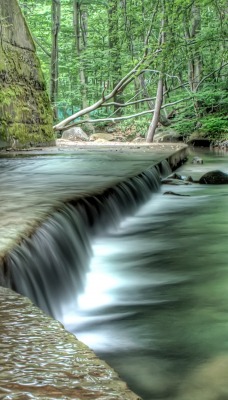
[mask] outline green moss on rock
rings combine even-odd
[[[27,26],[22,15],[16,0],[2,0],[0,4],[0,26],[2,34],[2,39],[0,43],[0,148],[1,146],[1,141],[6,141],[11,147],[12,143],[17,147],[35,145],[41,144],[46,145],[54,144],[54,133],[52,127],[53,123],[52,112],[40,64],[35,52],[34,44]],[[20,35],[17,31],[20,26]],[[19,40],[17,34],[20,36]]]

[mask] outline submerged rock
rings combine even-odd
[[[192,164],[203,164],[203,159],[197,156],[195,156],[192,161]]]
[[[175,400],[224,400],[228,399],[228,358],[227,353],[223,355],[219,355],[216,357],[206,361],[197,367],[182,381],[178,395]]]
[[[168,179],[162,179],[161,182],[163,184],[176,185],[174,186],[183,185],[190,185],[192,182],[186,180],[174,179],[166,178]]]
[[[199,179],[199,183],[202,184],[228,184],[228,174],[225,173],[219,170],[216,170],[208,172],[205,174]]]

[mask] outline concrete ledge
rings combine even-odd
[[[127,386],[107,364],[99,359],[87,346],[77,340],[74,335],[68,333],[60,323],[47,316],[26,298],[17,294],[10,290],[0,287],[0,302],[1,337],[0,348],[1,352],[0,369],[0,397],[10,395],[10,399],[65,399],[83,400],[87,399],[114,400],[141,400],[138,396],[129,390]]]

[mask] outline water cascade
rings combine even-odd
[[[85,276],[89,266],[89,261],[92,255],[91,246],[91,241],[100,231],[104,232],[108,227],[118,224],[123,216],[130,215],[151,196],[151,193],[158,191],[160,184],[160,177],[168,175],[171,171],[167,161],[163,161],[155,167],[148,169],[135,177],[130,178],[97,196],[91,196],[77,201],[71,200],[53,213],[36,231],[31,237],[26,238],[9,253],[3,262],[8,273],[5,284],[29,298],[45,312],[58,319],[62,319],[63,307],[75,299],[83,289]]]

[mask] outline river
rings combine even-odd
[[[79,296],[77,308],[68,306],[63,319],[66,328],[74,332],[78,338],[87,344],[102,358],[115,368],[122,378],[128,382],[129,386],[145,400],[219,400],[228,398],[228,260],[227,252],[228,234],[228,187],[224,185],[209,186],[193,184],[179,186],[163,185],[160,192],[154,195],[132,216],[125,219],[118,225],[99,235],[93,242],[93,254],[84,292]],[[204,159],[204,165],[192,165],[191,160],[195,153],[190,153],[189,162],[177,171],[182,175],[191,175],[196,179],[209,170],[219,169],[228,173],[227,153],[196,152]],[[164,195],[164,192],[170,190],[184,196]]]
[[[24,238],[23,243],[9,254],[7,261],[13,277],[13,288],[29,297],[45,311],[55,316],[79,339],[92,348],[99,357],[107,361],[143,400],[226,400],[228,396],[228,266],[227,258],[228,226],[227,202],[228,198],[228,185],[210,186],[196,184],[175,186],[163,184],[159,190],[157,171],[152,169],[140,177],[121,185],[115,191],[74,208],[74,204],[65,205],[47,220],[32,237]],[[7,223],[6,212],[14,213],[17,223],[9,233],[9,239],[14,238],[15,230],[22,231],[25,216],[29,223],[34,218],[45,214],[44,204],[48,210],[53,202],[61,195],[64,201],[68,190],[69,197],[76,196],[83,181],[85,193],[92,192],[95,182],[89,175],[94,159],[90,160],[78,182],[73,167],[75,162],[81,165],[83,158],[73,158],[36,158],[16,160],[5,160],[2,164],[1,185],[2,217]],[[197,150],[190,152],[189,161],[178,170],[179,174],[197,179],[206,171],[218,169],[228,173],[228,154]],[[101,157],[96,159],[96,170],[99,187],[107,187],[110,172],[103,167],[111,161]],[[203,158],[205,164],[193,165],[191,161],[195,153]],[[20,199],[21,193],[28,193],[28,203],[26,209]],[[48,181],[48,191],[42,185]],[[170,191],[179,195],[163,194]],[[112,163],[113,172],[116,166]],[[140,208],[135,207],[141,202]]]

